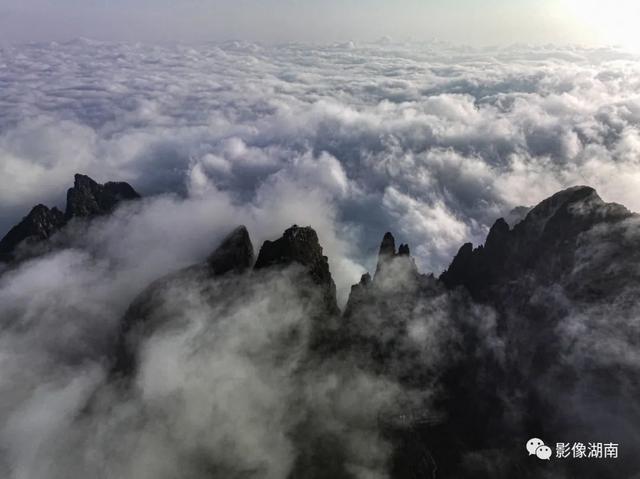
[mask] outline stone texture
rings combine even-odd
[[[67,191],[67,202],[65,214],[66,218],[70,219],[74,217],[89,217],[108,214],[123,200],[132,200],[140,198],[140,195],[128,184],[124,182],[108,182],[103,185],[99,184],[86,175],[76,174],[74,178],[74,186]]]
[[[50,209],[42,204],[37,205],[20,223],[12,228],[0,241],[0,262],[10,262],[16,258],[16,250],[22,245],[26,247],[46,240],[62,228],[73,218],[90,218],[111,213],[116,206],[122,201],[139,199],[140,195],[128,184],[123,182],[108,182],[102,185],[85,175],[75,174],[74,186],[68,190],[66,208],[64,214],[54,207]]]
[[[239,272],[243,272],[252,267],[254,260],[254,251],[249,234],[245,226],[240,226],[234,230],[224,239],[219,247],[208,257],[207,262],[209,269],[214,276],[219,276],[231,271]]]
[[[327,310],[331,315],[339,312],[336,299],[336,288],[329,269],[328,257],[324,256],[316,232],[310,227],[301,227],[294,225],[283,233],[282,237],[274,241],[265,241],[261,248],[254,269],[259,270],[272,267],[285,267],[296,263],[304,266],[313,282],[322,287]]]
[[[25,217],[4,236],[0,242],[0,261],[8,262],[14,258],[17,249],[21,243],[31,243],[46,240],[65,225],[65,215],[55,207],[50,209],[41,203],[33,208],[29,214]]]

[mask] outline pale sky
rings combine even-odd
[[[640,2],[632,0],[439,0],[103,0],[2,0],[0,7],[0,42],[11,42],[62,40],[81,37],[109,40],[160,42],[191,41],[197,42],[236,39],[267,42],[306,41],[328,42],[353,40],[368,41],[387,35],[398,40],[426,40],[436,38],[442,40],[475,45],[515,43],[578,43],[592,45],[619,44],[632,49],[640,46],[640,34],[636,26],[640,13]]]

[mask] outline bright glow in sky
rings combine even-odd
[[[566,16],[572,20],[575,29],[586,39],[598,43],[619,44],[630,49],[640,50],[640,29],[638,23],[640,19],[640,2],[636,0],[565,0],[560,8],[566,12]]]
[[[0,41],[63,40],[80,36],[110,40],[175,42],[237,39],[268,42],[374,40],[385,35],[400,40],[425,40],[434,38],[473,45],[520,43],[549,43],[616,44],[636,48],[640,48],[640,35],[636,24],[640,16],[640,2],[633,0],[316,0],[109,0],[2,0],[0,7]]]

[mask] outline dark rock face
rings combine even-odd
[[[54,207],[50,209],[42,204],[38,205],[17,225],[10,230],[0,242],[0,261],[9,262],[16,259],[16,251],[21,245],[28,246],[46,240],[62,228],[73,218],[90,218],[95,216],[109,214],[121,201],[139,199],[140,195],[128,184],[123,182],[110,182],[100,185],[86,175],[75,174],[74,186],[68,190],[66,210],[64,214]]]
[[[132,303],[122,321],[121,334],[114,348],[112,376],[131,379],[136,374],[143,342],[159,331],[179,330],[196,312],[212,323],[258,298],[267,305],[244,312],[246,317],[262,319],[271,307],[280,316],[283,304],[299,308],[311,331],[301,331],[295,323],[264,348],[249,353],[284,365],[290,352],[301,369],[344,364],[400,387],[408,405],[402,414],[379,415],[376,432],[390,444],[389,473],[392,478],[530,478],[547,477],[632,478],[640,472],[639,442],[640,412],[632,398],[640,397],[640,364],[636,356],[640,346],[640,217],[619,205],[605,203],[591,187],[574,187],[558,193],[537,205],[511,227],[503,218],[494,222],[483,245],[464,244],[440,279],[419,272],[406,244],[397,245],[391,232],[383,235],[374,276],[366,272],[352,290],[343,315],[339,315],[333,278],[316,233],[311,227],[291,226],[279,239],[264,242],[254,266],[254,250],[246,227],[236,227],[203,262],[155,281]],[[311,416],[291,428],[297,456],[290,477],[351,478],[345,447]],[[542,461],[528,456],[523,446],[530,437],[541,437],[550,445],[565,441],[620,442],[620,461]],[[125,186],[101,186],[79,175],[69,197],[71,216],[84,217],[107,213],[122,199],[134,198]],[[2,249],[11,252],[25,239],[45,240],[68,221],[61,212],[39,205],[1,241]]]
[[[430,323],[430,317],[452,309],[454,302],[443,286],[431,275],[420,274],[410,253],[409,245],[402,244],[396,252],[394,236],[387,232],[382,239],[375,275],[373,281],[368,273],[362,276],[361,281],[352,287],[336,342],[342,354],[346,354],[361,368],[400,384],[409,391],[429,390],[434,380],[448,364],[441,363],[442,357],[439,352],[424,347],[424,340],[441,341],[443,348],[451,347],[455,338],[446,331],[445,325]],[[434,459],[434,446],[439,443],[430,435],[433,428],[442,423],[444,407],[436,411],[426,398],[418,398],[411,409],[395,417],[379,417],[380,433],[395,446],[389,465],[391,477],[406,478],[438,477],[439,457]]]
[[[395,239],[390,232],[386,232],[383,237],[379,250],[379,263],[395,256],[396,252]]]
[[[418,273],[414,260],[410,257],[408,245],[401,245],[397,253],[395,247],[395,240],[392,234],[387,232],[382,239],[375,276],[372,280],[368,273],[362,276],[361,281],[352,287],[344,313],[338,340],[349,347],[355,346],[367,357],[366,361],[372,360],[381,367],[395,369],[398,374],[396,378],[406,379],[410,382],[422,373],[417,369],[408,368],[402,373],[397,367],[399,362],[412,362],[419,363],[421,354],[406,342],[406,332],[410,324],[424,314],[428,303],[445,292],[432,275],[425,275]]]
[[[400,257],[410,257],[410,253],[409,246],[405,244],[401,244],[397,252],[396,253],[395,239],[391,233],[387,232],[383,237],[379,251],[378,261],[376,269],[376,276],[383,274],[383,270],[387,268],[391,268],[393,265],[398,263],[397,259]],[[413,262],[412,260],[407,262],[408,265]]]
[[[253,246],[250,239],[249,234],[245,226],[240,226],[233,231],[225,238],[221,244],[207,259],[208,267],[214,276],[219,276],[231,271],[240,272],[246,271],[253,265],[254,259],[254,255]]]
[[[395,239],[391,233],[387,232],[383,237],[380,248],[373,284],[381,291],[395,291],[400,294],[403,293],[415,293],[418,284],[424,283],[424,276],[419,274],[414,260],[410,255],[410,250],[408,244],[401,244],[396,252]]]
[[[503,219],[498,219],[491,229],[484,245],[473,249],[471,244],[463,245],[448,269],[439,278],[448,287],[464,286],[476,300],[486,301],[495,296],[500,288],[514,278],[520,278],[527,274],[534,275],[538,283],[556,282],[568,278],[575,265],[575,253],[581,235],[598,224],[611,224],[628,218],[633,215],[621,205],[604,203],[592,187],[575,187],[560,192],[545,200],[529,212],[526,217],[511,230]]]
[[[492,473],[462,465],[466,454],[485,454],[493,447],[507,452],[511,444],[529,436],[554,438],[604,435],[619,437],[618,441],[634,444],[638,441],[620,424],[627,421],[640,425],[640,415],[621,400],[631,376],[638,376],[621,364],[615,372],[602,364],[612,361],[593,351],[584,351],[575,346],[582,343],[603,344],[611,335],[624,337],[623,349],[640,342],[634,339],[636,328],[625,319],[637,313],[637,305],[628,298],[640,295],[640,250],[636,243],[640,233],[640,218],[619,205],[605,203],[590,187],[574,187],[558,193],[540,203],[511,229],[504,220],[498,220],[491,229],[483,246],[463,245],[440,281],[448,288],[462,294],[468,293],[475,303],[487,305],[495,312],[499,337],[504,345],[503,362],[465,357],[442,371],[441,382],[447,397],[441,404],[449,419],[441,430],[440,444],[450,444],[440,454],[440,470],[454,476],[537,477],[543,473],[536,463],[530,464],[518,454],[503,453],[499,461],[500,468]],[[567,462],[557,465],[559,477],[628,477],[640,468],[640,463],[629,456],[615,464]],[[466,340],[466,348],[474,349],[485,340],[480,336],[474,337],[466,327],[460,330]],[[593,419],[595,410],[607,411],[609,422]],[[451,454],[457,441],[464,441],[463,453]],[[520,412],[509,418],[503,414],[506,409]],[[640,393],[640,388],[633,387],[633,396]],[[424,431],[427,439],[432,432]]]
[[[330,280],[330,276],[327,257],[323,255],[316,232],[310,227],[299,227],[295,225],[283,232],[282,237],[274,241],[265,241],[260,250],[255,266],[256,270],[268,267],[281,265],[285,266],[295,262],[308,267],[314,281],[320,284],[325,284]]]
[[[129,387],[140,367],[145,340],[163,332],[177,330],[190,322],[194,297],[198,314],[202,317],[205,310],[209,328],[220,334],[210,334],[210,347],[228,347],[215,341],[223,342],[225,332],[230,327],[224,315],[258,303],[259,309],[245,309],[244,319],[256,329],[266,322],[268,343],[261,346],[252,339],[245,353],[258,362],[256,367],[265,369],[265,374],[291,374],[290,379],[300,390],[293,406],[289,428],[290,440],[296,451],[289,478],[353,478],[344,450],[345,445],[323,421],[307,413],[304,398],[309,372],[316,378],[314,365],[322,366],[323,362],[330,359],[322,346],[329,340],[327,324],[338,318],[334,283],[316,233],[312,228],[293,226],[285,231],[281,238],[264,243],[254,268],[250,270],[253,248],[245,227],[235,229],[210,256],[205,263],[193,266],[154,282],[131,305],[122,321],[122,330],[112,371],[112,379],[125,388]],[[286,304],[303,315],[289,325],[283,316],[288,314]],[[259,473],[254,474],[231,469],[224,477],[261,477]],[[273,372],[273,363],[282,369]],[[233,337],[242,344],[246,342],[241,338]]]
[[[316,232],[310,227],[299,227],[295,225],[285,231],[282,237],[274,241],[265,241],[260,251],[254,269],[259,270],[271,267],[285,267],[295,263],[304,266],[313,282],[322,287],[327,309],[330,314],[335,314],[339,312],[336,299],[336,288],[329,269],[328,258],[324,256]]]
[[[225,289],[229,289],[229,296],[238,296],[238,292],[233,290],[247,287],[246,281],[241,278],[241,274],[249,270],[253,263],[253,246],[248,232],[245,226],[239,226],[226,236],[221,243],[209,256],[205,262],[191,266],[170,274],[151,283],[130,305],[123,319],[113,358],[112,375],[129,379],[136,371],[138,350],[141,343],[158,329],[177,323],[182,312],[169,309],[165,304],[175,302],[175,296],[191,290],[208,297],[212,301],[220,301]]]
[[[330,273],[327,257],[323,256],[316,232],[310,227],[294,226],[285,231],[282,237],[274,241],[265,241],[253,269],[253,246],[246,227],[241,226],[232,231],[203,263],[194,265],[155,281],[131,304],[122,322],[122,331],[114,361],[114,374],[129,376],[135,371],[137,349],[141,341],[152,334],[157,329],[176,321],[163,308],[163,301],[168,300],[175,301],[176,291],[195,290],[213,304],[225,301],[225,298],[240,297],[262,282],[282,280],[291,281],[287,294],[303,297],[305,302],[309,304],[309,315],[328,320],[339,313],[335,293],[335,284]],[[317,325],[319,335],[321,325]]]
[[[523,220],[532,208],[525,206],[519,206],[514,208],[506,215],[505,219],[512,228],[514,226]]]
[[[213,311],[233,311],[256,295],[264,295],[264,287],[277,282],[268,300],[304,304],[304,313],[314,328],[302,355],[304,367],[338,361],[400,386],[409,399],[404,413],[379,416],[376,431],[390,444],[389,473],[392,478],[529,478],[548,477],[631,478],[640,471],[640,460],[634,450],[639,442],[640,412],[631,398],[640,396],[640,369],[634,360],[640,341],[638,324],[640,288],[640,218],[619,205],[604,203],[592,188],[576,187],[560,192],[537,205],[512,228],[501,218],[494,223],[483,246],[464,244],[441,279],[419,273],[406,244],[396,249],[395,237],[389,232],[382,239],[375,275],[365,274],[353,288],[343,315],[338,317],[334,282],[314,229],[294,226],[286,230],[281,238],[264,243],[252,270],[253,250],[246,228],[240,227],[228,236],[205,262],[155,282],[132,304],[124,319],[114,372],[125,377],[133,376],[142,342],[161,328],[178,328],[190,315],[190,298],[204,299]],[[290,478],[305,477],[351,478],[343,446],[310,417],[291,429],[297,455]],[[542,461],[528,456],[523,446],[530,437],[541,437],[550,445],[564,441],[611,441],[620,443],[620,461]],[[293,348],[299,355],[301,332],[294,326],[274,345],[273,354],[282,359]]]
[[[438,395],[422,409],[440,414],[441,420],[428,423],[419,420],[383,426],[383,432],[396,444],[391,477],[543,477],[546,473],[539,461],[531,461],[520,449],[529,437],[543,437],[553,444],[561,437],[619,437],[628,457],[616,463],[570,461],[554,465],[556,477],[632,477],[640,468],[632,450],[639,440],[625,424],[640,425],[640,415],[630,399],[640,394],[639,371],[624,360],[612,369],[609,361],[618,361],[579,344],[600,348],[609,341],[620,341],[620,352],[640,347],[637,324],[630,319],[638,314],[640,291],[640,218],[619,205],[605,203],[591,187],[575,187],[555,194],[532,209],[512,228],[501,218],[491,228],[483,246],[463,245],[439,281],[416,273],[409,264],[401,265],[405,248],[396,253],[393,235],[384,236],[374,281],[367,275],[353,288],[343,317],[342,348],[363,352],[362,367],[372,368],[377,374],[390,375],[412,390],[430,390],[437,384]],[[446,351],[442,362],[427,353],[428,347]],[[420,323],[429,329],[424,341],[415,341],[420,338]],[[438,325],[442,316],[448,317],[446,325]],[[607,420],[595,418],[600,410]]]
[[[11,229],[0,241],[0,261],[9,261],[13,259],[17,247],[23,242],[32,243],[48,239],[52,235],[62,227],[65,223],[65,216],[55,207],[51,209],[41,204],[34,207],[28,215],[18,224]]]
[[[76,174],[73,187],[68,190],[67,195],[67,204],[65,214],[66,218],[70,219],[74,217],[91,217],[110,213],[120,201],[139,199],[140,195],[128,184],[124,182],[108,182],[103,185],[99,184],[89,177],[85,175]]]

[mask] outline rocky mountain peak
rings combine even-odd
[[[490,229],[487,237],[485,243],[485,248],[490,250],[495,249],[501,248],[504,244],[509,234],[510,228],[506,221],[502,218],[499,218],[493,225]]]
[[[108,182],[103,185],[99,184],[86,175],[76,174],[74,178],[74,186],[68,190],[66,208],[64,214],[55,207],[51,208],[41,204],[34,207],[31,212],[7,233],[0,241],[0,261],[9,262],[16,258],[16,251],[21,244],[34,243],[48,239],[57,231],[64,227],[69,220],[75,217],[87,218],[112,212],[118,203],[124,200],[131,200],[140,198],[139,194],[128,184],[123,182]]]
[[[124,200],[131,200],[140,198],[140,195],[128,184],[124,182],[108,182],[102,185],[85,175],[77,174],[74,177],[74,186],[67,191],[67,202],[65,214],[68,220],[74,217],[90,217],[110,213],[118,203]]]
[[[410,250],[408,244],[401,244],[396,252],[394,236],[389,232],[384,234],[380,247],[377,266],[374,279],[380,280],[387,270],[391,269],[395,270],[399,269],[417,273],[414,261],[410,256]]]
[[[267,240],[262,245],[254,268],[258,270],[269,267],[286,266],[296,263],[305,266],[313,282],[327,288],[326,294],[329,307],[334,312],[338,312],[335,289],[335,285],[330,272],[328,258],[323,255],[323,250],[319,242],[317,234],[311,226],[303,227],[294,224],[284,232],[281,238],[274,241]]]
[[[630,388],[630,398],[638,396],[637,368],[628,364],[638,346],[637,310],[640,219],[619,205],[605,203],[592,188],[575,187],[556,194],[529,211],[512,229],[502,217],[491,226],[483,245],[464,244],[440,280],[419,273],[406,243],[398,246],[391,232],[383,235],[374,279],[368,272],[353,287],[343,315],[339,315],[333,280],[317,234],[311,227],[291,226],[277,239],[263,243],[253,270],[254,250],[247,229],[241,225],[228,234],[206,260],[153,281],[132,303],[123,318],[108,359],[112,361],[111,380],[121,388],[136,387],[136,375],[167,350],[159,347],[158,356],[145,356],[149,339],[189,328],[193,316],[197,317],[199,331],[217,333],[246,318],[261,326],[270,315],[281,321],[281,307],[300,315],[275,335],[268,327],[263,349],[246,348],[260,363],[273,356],[277,368],[293,358],[296,370],[319,366],[352,382],[352,371],[363,371],[412,397],[377,412],[367,427],[377,424],[381,436],[389,439],[391,477],[519,477],[534,464],[518,443],[533,430],[542,437],[560,438],[604,428],[604,436],[635,447],[635,432],[640,420],[632,401],[622,410],[620,390]],[[316,436],[304,458],[289,477],[319,477],[326,472],[326,463],[337,457],[335,435]],[[61,212],[39,204],[23,221],[25,230],[34,237],[44,238],[67,220]],[[73,187],[82,214],[101,214],[101,194],[114,188],[79,175]],[[199,350],[224,348],[225,334],[205,334]],[[325,417],[316,423],[305,421],[296,434],[307,448],[309,435]],[[569,477],[635,477],[628,474],[605,475],[595,468],[593,474],[573,474]],[[592,412],[601,410],[615,411],[609,426]],[[248,304],[257,299],[249,314],[232,314]],[[525,477],[541,477],[537,468]],[[331,477],[350,477],[347,473],[330,473]],[[307,388],[306,376],[300,376],[299,384]],[[574,409],[576,396],[585,403]],[[620,450],[629,458],[632,447]],[[194,308],[203,308],[203,314],[194,315]],[[318,458],[315,450],[329,451]],[[163,359],[151,368],[163,368]],[[630,423],[629,434],[621,425]],[[590,469],[597,463],[581,463]]]
[[[26,217],[25,217],[4,236],[0,242],[0,261],[9,261],[14,258],[15,251],[21,243],[25,242],[30,243],[44,240],[48,238],[58,230],[65,224],[65,218],[63,213],[54,207],[51,209],[44,205],[40,204],[34,207]]]
[[[294,225],[287,229],[279,239],[272,241],[268,240],[264,242],[261,248],[255,265],[255,269],[259,269],[272,266],[280,265],[284,266],[294,263],[298,263],[308,267],[313,270],[318,282],[324,282],[327,276],[328,270],[328,260],[323,254],[316,232],[310,227],[301,227]]]
[[[383,237],[380,247],[379,252],[379,257],[382,258],[392,257],[396,254],[395,239],[393,235],[389,232],[386,232]]]
[[[542,201],[531,210],[527,216],[532,217],[548,217],[552,216],[554,212],[564,205],[575,203],[589,199],[600,204],[604,203],[593,187],[580,185],[562,190],[556,193]]]
[[[471,243],[463,245],[447,270],[439,278],[448,288],[464,285],[476,299],[487,299],[491,292],[515,277],[520,277],[528,273],[533,274],[542,282],[555,281],[572,271],[577,242],[582,234],[599,224],[619,221],[632,215],[627,209],[614,203],[605,203],[593,188],[585,186],[576,186],[559,192],[546,199],[529,211],[525,218],[510,229],[505,219],[498,219],[491,228],[484,244],[474,249]]]
[[[207,259],[208,268],[214,276],[219,276],[231,271],[240,272],[246,271],[253,265],[254,259],[254,249],[248,232],[246,226],[239,226],[224,238],[221,244]]]
[[[241,225],[226,236],[207,260],[155,281],[133,302],[125,314],[113,351],[112,377],[131,387],[146,340],[166,328],[180,329],[193,315],[192,302],[181,300],[195,295],[198,304],[211,306],[217,314],[206,314],[213,326],[220,316],[263,295],[270,280],[277,286],[267,297],[274,308],[295,304],[302,307],[300,321],[310,325],[308,331],[295,322],[274,342],[269,340],[267,350],[280,360],[293,350],[299,360],[299,337],[309,346],[302,367],[319,364],[325,367],[350,365],[398,385],[411,393],[426,393],[414,404],[412,399],[376,416],[381,433],[393,442],[392,477],[432,477],[436,471],[446,477],[477,477],[478,463],[466,462],[469,456],[497,452],[507,459],[504,474],[480,474],[484,477],[515,477],[530,464],[522,449],[512,455],[513,444],[533,429],[546,437],[568,437],[585,426],[603,428],[601,420],[592,421],[594,410],[620,407],[618,390],[636,383],[637,371],[598,365],[593,370],[580,359],[574,371],[566,360],[576,341],[585,336],[584,350],[593,351],[589,328],[601,328],[606,342],[613,335],[611,321],[618,327],[637,316],[638,250],[634,245],[640,233],[640,219],[619,205],[604,203],[592,188],[578,187],[560,192],[529,211],[512,229],[502,217],[490,227],[484,245],[464,244],[440,280],[419,273],[405,243],[397,247],[392,233],[385,233],[380,244],[376,275],[364,274],[353,287],[343,315],[338,314],[334,282],[316,232],[310,227],[291,226],[277,239],[263,243],[253,271],[238,276],[232,273],[250,270],[255,253],[247,229]],[[568,409],[558,409],[583,390],[589,390],[584,409],[575,416],[577,427],[564,423]],[[48,220],[63,214],[40,205],[29,214],[37,232],[47,232]],[[567,330],[589,313],[588,306],[595,306],[593,320],[566,343]],[[74,189],[95,195],[96,183],[80,177]],[[311,463],[303,461],[292,477],[308,477]],[[632,418],[637,426],[637,412],[631,407],[618,416]],[[269,313],[262,303],[254,309],[257,320]],[[321,448],[335,443],[334,436],[318,439]],[[637,331],[630,328],[633,350],[637,350]],[[506,417],[504,411],[515,405],[519,414]],[[317,459],[318,470],[324,471],[327,458]],[[604,433],[625,431],[614,423]],[[588,361],[608,352],[596,350]],[[458,285],[468,290],[447,291]],[[588,265],[594,255],[601,259]],[[610,477],[595,473],[591,477]]]

